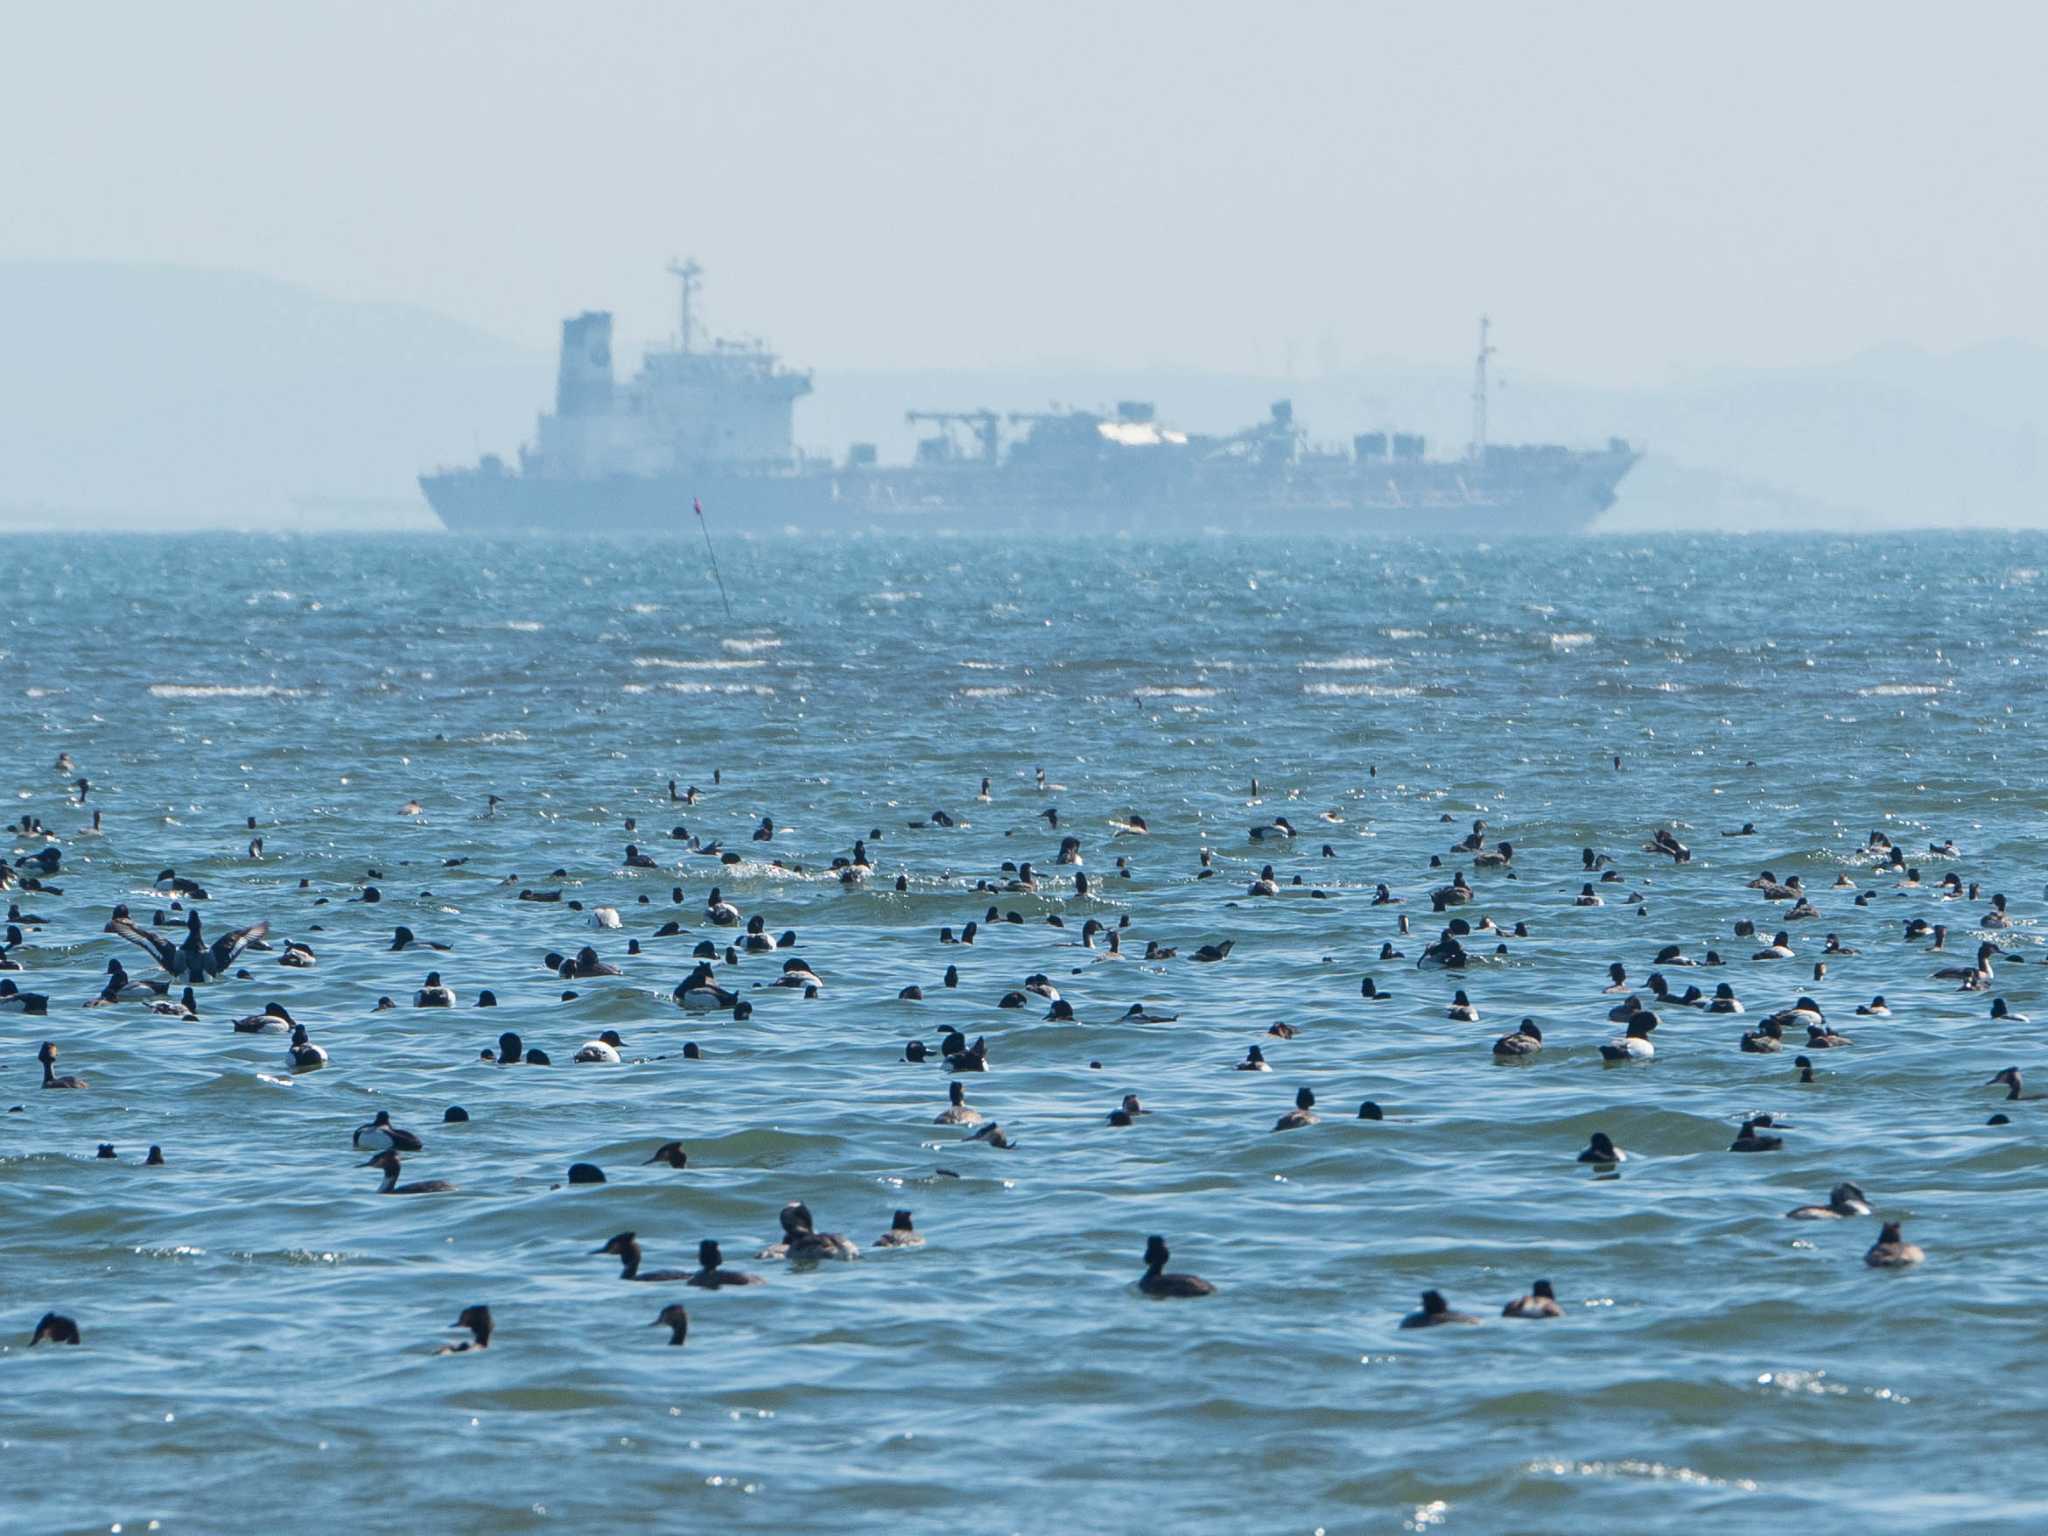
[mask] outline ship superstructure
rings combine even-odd
[[[1419,433],[1359,432],[1342,449],[1311,446],[1288,400],[1275,401],[1266,419],[1228,435],[1190,433],[1163,423],[1151,402],[1126,400],[1105,411],[911,410],[908,424],[925,430],[910,464],[884,465],[871,444],[853,444],[838,463],[806,458],[794,449],[794,405],[813,389],[810,373],[789,369],[761,342],[705,339],[695,307],[702,268],[688,260],[669,266],[680,285],[680,329],[672,346],[651,349],[631,380],[615,378],[611,314],[589,311],[564,321],[554,409],[544,414],[516,469],[489,455],[477,466],[422,475],[421,486],[443,523],[456,530],[640,530],[676,528],[696,497],[754,526],[841,527],[875,526],[1428,531],[1440,527],[1527,531],[1575,531],[1606,508],[1637,454],[1620,438],[1597,450],[1490,443],[1486,434],[1491,322],[1482,318],[1475,368],[1472,439],[1461,456],[1432,459]]]

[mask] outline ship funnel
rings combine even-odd
[[[586,312],[564,320],[558,373],[556,411],[562,417],[607,413],[610,409],[613,395],[613,375],[611,341],[613,315],[607,312]]]

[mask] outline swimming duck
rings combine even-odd
[[[600,1255],[616,1256],[622,1261],[622,1280],[648,1283],[682,1283],[691,1279],[690,1272],[675,1270],[641,1271],[642,1251],[634,1232],[626,1231],[616,1235],[598,1249],[591,1251],[593,1256]]]
[[[719,1011],[735,1008],[741,1000],[734,994],[716,985],[711,966],[701,960],[694,971],[676,986],[672,995],[675,1001],[687,1010],[694,1012]]]
[[[1583,883],[1579,893],[1574,900],[1574,905],[1581,907],[1604,907],[1604,900],[1594,889],[1591,883]]]
[[[278,961],[281,966],[303,969],[317,968],[317,957],[310,945],[301,941],[289,941]]]
[[[784,962],[781,972],[771,984],[776,987],[805,989],[808,994],[812,989],[821,989],[824,985],[822,980],[802,959],[792,958]]]
[[[573,1058],[573,1062],[587,1064],[617,1064],[621,1062],[620,1049],[625,1043],[616,1030],[606,1029],[595,1039],[585,1042],[578,1050]]]
[[[328,1054],[324,1048],[310,1041],[306,1028],[301,1024],[294,1024],[291,1029],[286,1056],[287,1066],[295,1072],[316,1070],[328,1064]]]
[[[791,1202],[782,1208],[778,1218],[783,1230],[783,1241],[762,1252],[763,1258],[786,1258],[795,1263],[812,1263],[822,1261],[849,1261],[859,1258],[859,1247],[843,1236],[833,1233],[817,1234],[809,1208],[803,1202]]]
[[[2024,1092],[2022,1075],[2018,1067],[2008,1067],[1994,1076],[1984,1086],[2004,1085],[2009,1089],[2005,1097],[2006,1101],[2037,1100],[2048,1098],[2045,1094]]]
[[[54,1071],[54,1064],[58,1055],[58,1050],[54,1043],[46,1041],[41,1044],[38,1053],[38,1059],[43,1069],[42,1087],[46,1089],[65,1090],[80,1090],[88,1087],[88,1080],[74,1075],[57,1075]]]
[[[1871,1017],[1891,1017],[1891,1012],[1883,995],[1879,994],[1874,996],[1868,1004],[1858,1005],[1855,1010],[1856,1016]]]
[[[1191,957],[1195,961],[1203,963],[1215,963],[1226,959],[1234,946],[1234,940],[1226,940],[1213,944],[1205,944],[1196,950]]]
[[[1631,986],[1628,980],[1625,966],[1619,962],[1614,962],[1608,966],[1609,985],[1602,989],[1604,994],[1614,995],[1630,992]]]
[[[689,1321],[687,1310],[680,1302],[666,1305],[649,1326],[661,1327],[666,1325],[670,1330],[668,1345],[678,1347],[686,1344]]]
[[[1162,1236],[1153,1235],[1148,1238],[1144,1255],[1145,1270],[1137,1283],[1139,1289],[1144,1295],[1160,1298],[1193,1298],[1216,1294],[1216,1286],[1197,1275],[1183,1273],[1167,1274],[1163,1268],[1170,1260],[1170,1251]]]
[[[371,1122],[356,1128],[352,1137],[352,1145],[357,1149],[381,1151],[385,1150],[415,1152],[423,1150],[423,1143],[417,1134],[393,1125],[389,1111],[379,1110]]]
[[[992,1148],[998,1150],[1013,1150],[1017,1144],[1006,1132],[1000,1123],[993,1122],[982,1125],[971,1133],[967,1140],[983,1142]]]
[[[1766,1015],[1766,1022],[1776,1022],[1781,1028],[1802,1028],[1817,1024],[1825,1024],[1825,1015],[1816,1002],[1809,996],[1802,995],[1791,1007]]]
[[[1300,1128],[1318,1123],[1319,1117],[1312,1111],[1316,1100],[1311,1088],[1303,1087],[1297,1091],[1295,1103],[1296,1107],[1278,1118],[1273,1128],[1277,1132]]]
[[[457,1187],[445,1180],[426,1180],[401,1185],[397,1182],[403,1165],[397,1151],[387,1149],[378,1153],[358,1166],[379,1168],[384,1176],[377,1193],[384,1195],[406,1195],[451,1192]]]
[[[149,1005],[150,1011],[154,1014],[186,1022],[196,1021],[199,1017],[194,990],[188,985],[182,989],[178,1000],[158,999]]]
[[[146,1001],[166,995],[171,984],[168,977],[145,979],[131,978],[117,957],[107,961],[107,980],[97,1001],[103,1003]]]
[[[236,1019],[231,1026],[236,1033],[287,1033],[295,1026],[296,1021],[282,1003],[270,1002],[261,1013]]]
[[[1591,1136],[1588,1146],[1578,1154],[1577,1161],[1581,1163],[1600,1165],[1611,1165],[1627,1160],[1628,1154],[1616,1145],[1606,1132],[1595,1132]]]
[[[1662,1007],[1684,1006],[1706,1009],[1710,1000],[1697,985],[1690,985],[1683,994],[1673,992],[1666,977],[1659,971],[1653,971],[1646,980],[1655,1006]]]
[[[1378,989],[1374,978],[1368,975],[1361,982],[1360,994],[1363,999],[1370,1001],[1383,1001],[1392,1000],[1393,994],[1382,991]]]
[[[1504,868],[1510,865],[1514,856],[1514,849],[1510,842],[1500,841],[1492,851],[1474,851],[1472,861],[1475,867],[1484,868]]]
[[[1514,1300],[1504,1306],[1502,1316],[1524,1319],[1546,1319],[1563,1316],[1563,1309],[1555,1297],[1551,1282],[1540,1279],[1533,1283],[1531,1293]]]
[[[1452,1311],[1441,1293],[1433,1289],[1422,1293],[1420,1310],[1406,1314],[1399,1325],[1403,1330],[1446,1325],[1476,1325],[1480,1321],[1476,1316]]]
[[[10,978],[0,980],[0,1012],[17,1012],[29,1015],[47,1015],[49,997],[45,994],[21,991]]]
[[[944,1057],[948,1070],[955,1072],[986,1072],[988,1068],[988,1048],[985,1037],[977,1037],[973,1045],[959,1050],[948,1051]]]
[[[1865,1253],[1865,1263],[1872,1267],[1905,1267],[1922,1262],[1925,1256],[1921,1247],[1903,1241],[1900,1222],[1886,1222],[1882,1226],[1878,1241]]]
[[[1838,1034],[1823,1024],[1808,1024],[1807,1049],[1826,1049],[1844,1047],[1854,1044],[1852,1038]]]
[[[1775,934],[1771,942],[1763,948],[1753,953],[1752,960],[1773,960],[1795,957],[1795,951],[1791,946],[1789,932],[1781,930]]]
[[[1798,1073],[1797,1081],[1802,1084],[1811,1084],[1816,1082],[1813,1065],[1809,1057],[1802,1054],[1795,1057],[1795,1067]]]
[[[979,1111],[966,1104],[963,1084],[956,1080],[949,1085],[949,1106],[940,1112],[932,1123],[942,1125],[965,1125],[981,1123],[984,1118]]]
[[[1272,1069],[1264,1057],[1261,1048],[1255,1044],[1248,1048],[1246,1059],[1234,1065],[1236,1071],[1267,1072]]]
[[[1783,1049],[1783,1026],[1776,1018],[1763,1020],[1755,1030],[1743,1034],[1740,1041],[1740,1050],[1745,1053],[1776,1053]]]
[[[78,1345],[83,1341],[76,1323],[72,1318],[53,1312],[46,1312],[38,1322],[28,1343],[31,1348],[46,1341],[55,1344]]]
[[[599,977],[623,975],[622,969],[615,964],[603,960],[593,946],[584,946],[571,958],[561,963],[557,972],[566,979],[590,979]]]
[[[680,1141],[672,1140],[661,1144],[650,1158],[645,1161],[642,1166],[662,1164],[678,1170],[685,1169],[688,1165],[687,1153]]]
[[[1953,966],[1940,968],[1930,974],[1932,979],[1960,981],[1967,990],[1987,985],[1993,977],[1992,959],[1998,952],[1996,946],[1984,941],[1979,945],[1975,964],[1971,966]]]
[[[1253,881],[1248,888],[1247,894],[1254,897],[1269,897],[1278,895],[1279,889],[1273,866],[1269,865],[1264,866],[1258,878]]]
[[[699,1243],[700,1268],[687,1279],[686,1284],[698,1288],[717,1289],[729,1287],[765,1284],[763,1276],[724,1267],[721,1248],[717,1241],[706,1239]]]
[[[1284,817],[1275,817],[1270,822],[1252,826],[1249,831],[1249,839],[1255,842],[1291,839],[1297,835],[1290,822]]]
[[[1628,1024],[1626,1033],[1621,1039],[1601,1044],[1600,1051],[1604,1061],[1610,1063],[1650,1060],[1655,1056],[1655,1048],[1649,1036],[1659,1025],[1657,1014],[1646,1011],[1637,1014]]]
[[[742,920],[739,909],[723,898],[720,888],[714,887],[709,894],[704,915],[706,920],[716,926],[739,926]]]
[[[443,984],[441,975],[438,971],[428,972],[422,987],[416,992],[414,1003],[415,1008],[448,1008],[456,1005],[455,993]]]
[[[1992,1020],[2016,1024],[2025,1024],[2030,1022],[2029,1016],[2011,1010],[2002,996],[1992,999],[1989,1016]]]
[[[1826,1220],[1869,1215],[1871,1210],[1863,1191],[1856,1184],[1844,1181],[1834,1186],[1825,1205],[1802,1205],[1785,1212],[1787,1218],[1805,1220]]]
[[[451,1326],[452,1329],[470,1331],[472,1339],[459,1343],[444,1345],[435,1351],[437,1356],[445,1356],[487,1349],[494,1329],[494,1323],[489,1306],[475,1305],[465,1308]]]
[[[409,927],[399,926],[395,928],[393,942],[389,947],[391,951],[403,951],[417,946],[439,952],[449,952],[451,947],[444,943],[420,940]]]
[[[1523,1019],[1514,1032],[1500,1037],[1493,1043],[1492,1054],[1497,1058],[1508,1060],[1527,1059],[1541,1050],[1543,1037],[1540,1028],[1533,1019]]]
[[[891,1228],[876,1240],[874,1247],[901,1247],[922,1246],[925,1241],[924,1236],[913,1228],[912,1211],[900,1209],[894,1212]]]
[[[1610,1021],[1625,1025],[1638,1016],[1649,1011],[1638,995],[1631,993],[1620,1002],[1610,1008],[1607,1016]]]
[[[1746,1120],[1728,1150],[1734,1152],[1769,1152],[1781,1150],[1784,1144],[1783,1137],[1761,1133],[1759,1129],[1760,1121],[1753,1119]]]
[[[1479,1010],[1471,1002],[1465,991],[1461,989],[1455,993],[1451,1006],[1447,1010],[1446,1017],[1454,1021],[1465,1022],[1478,1022],[1480,1018]]]
[[[1141,1003],[1133,1003],[1116,1022],[1121,1023],[1134,1023],[1157,1024],[1176,1022],[1179,1018],[1178,1013],[1166,1013],[1158,1012]]]
[[[204,983],[228,972],[249,945],[262,939],[269,929],[265,921],[223,935],[209,945],[204,940],[200,915],[195,911],[188,914],[186,939],[175,946],[166,938],[136,927],[124,914],[112,918],[103,931],[115,934],[148,951],[166,973],[191,983]]]

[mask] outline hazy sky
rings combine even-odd
[[[832,367],[1078,364],[1312,371],[1376,357],[1462,363],[1484,307],[1511,362],[1550,374],[1620,383],[1709,367],[1830,362],[1885,341],[1945,350],[2006,336],[2048,345],[2048,120],[2040,90],[2048,10],[2038,6],[1175,3],[843,4],[215,3],[70,6],[8,2],[0,80],[0,256],[146,261],[255,270],[346,297],[415,302],[542,347],[575,308],[613,307],[628,340],[673,328],[669,255],[694,252],[709,268],[706,304],[719,330],[764,332],[798,363]]]

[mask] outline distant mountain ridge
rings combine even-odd
[[[80,527],[432,525],[413,479],[422,468],[515,451],[553,394],[553,357],[420,308],[346,301],[256,275],[136,265],[0,262],[0,521]],[[2039,405],[2048,398],[2048,350],[2005,342],[1945,356],[1889,345],[1827,369],[1713,373],[1633,390],[1582,387],[1523,372],[1511,351],[1499,361],[1491,418],[1495,440],[1599,443],[1616,434],[1649,449],[1601,527],[1615,530],[2048,524],[2048,462]],[[891,460],[910,452],[907,407],[1030,409],[1150,398],[1167,421],[1209,432],[1244,426],[1286,396],[1314,439],[1338,443],[1365,429],[1419,430],[1454,452],[1469,434],[1469,375],[1456,363],[1437,370],[1397,365],[1300,379],[1157,370],[1002,369],[903,371],[821,370],[797,417],[799,442],[838,458],[852,441],[876,441]],[[804,367],[801,337],[776,337]]]

